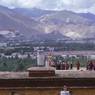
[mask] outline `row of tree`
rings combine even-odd
[[[77,50],[75,51],[84,50],[95,50],[95,44],[91,43],[67,43],[57,42],[59,43],[55,42],[57,43],[51,42],[47,43],[39,44],[41,43],[34,45],[32,45],[30,44],[26,46],[27,45],[21,45],[8,48],[7,47],[5,48],[0,49],[0,53],[11,54],[15,52],[21,52],[19,53],[30,52],[34,52],[34,47],[44,47],[43,48],[44,51],[48,51],[49,50],[48,47],[54,47],[54,51],[64,51],[62,50],[68,51]],[[38,48],[40,49],[42,48]]]
[[[4,57],[0,58],[0,71],[23,71],[28,70],[26,69],[32,66],[36,66],[37,64],[37,60],[36,59],[28,58],[21,59],[16,57],[17,58],[7,58]]]

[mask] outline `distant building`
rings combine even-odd
[[[0,47],[7,47],[7,43],[2,42],[1,44],[0,42]]]

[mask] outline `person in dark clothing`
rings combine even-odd
[[[66,70],[68,70],[69,69],[69,65],[66,61]]]
[[[77,68],[78,71],[80,68],[80,63],[79,60],[76,64]]]
[[[93,70],[93,63],[94,62],[90,61],[89,68],[89,70]]]
[[[61,63],[57,62],[57,67],[56,65],[57,68],[55,69],[60,70],[60,64]]]
[[[62,68],[63,66],[63,70],[65,70],[65,63],[63,61]]]
[[[73,68],[73,64],[71,62],[70,64],[70,70],[74,69]]]
[[[95,60],[93,60],[93,70],[95,70]]]
[[[60,66],[61,70],[65,70],[65,65],[64,60],[63,63],[62,61],[60,65],[61,67]]]
[[[88,60],[86,69],[89,70],[90,68],[90,60],[89,62]]]

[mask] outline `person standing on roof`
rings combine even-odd
[[[80,62],[78,60],[76,64],[77,70],[81,69],[80,68]]]

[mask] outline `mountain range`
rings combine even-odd
[[[12,36],[12,39],[16,38],[19,39],[22,37],[23,40],[45,40],[49,39],[50,40],[66,39],[73,38],[71,39],[84,38],[94,38],[95,34],[95,15],[90,13],[75,13],[70,11],[64,10],[60,11],[48,10],[43,10],[35,8],[30,9],[20,8],[10,9],[6,7],[0,6],[0,35],[6,36],[7,34],[7,38],[10,33],[14,33],[15,36]],[[5,31],[9,31],[8,33],[2,34],[2,32],[7,32]],[[11,38],[11,35],[8,37]]]

